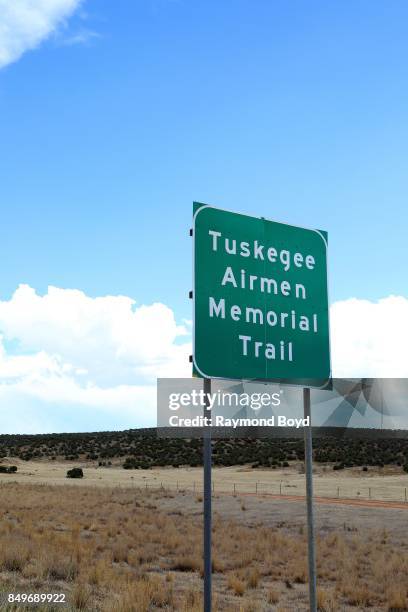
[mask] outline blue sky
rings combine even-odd
[[[191,246],[188,231],[191,223],[193,199],[235,210],[329,231],[330,298],[334,302],[354,298],[376,301],[392,294],[407,297],[408,250],[406,245],[408,176],[406,165],[408,134],[407,107],[408,5],[402,1],[308,2],[275,0],[173,1],[47,0],[62,5],[62,17],[36,45],[0,68],[0,199],[2,228],[0,246],[0,299],[7,303],[22,282],[43,295],[49,286],[82,291],[88,297],[125,295],[142,304],[161,302],[171,309],[178,324],[191,317],[191,304],[187,298],[191,283]],[[4,325],[6,346],[18,345],[20,354],[25,343]],[[39,343],[26,350],[41,351]]]

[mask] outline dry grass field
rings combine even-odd
[[[97,462],[85,461],[74,462],[41,460],[23,461],[19,459],[9,458],[3,461],[3,465],[16,465],[18,469],[17,473],[12,475],[0,473],[0,482],[9,482],[13,480],[20,483],[53,484],[67,484],[66,471],[78,465],[84,469],[84,479],[72,481],[77,486],[109,486],[157,488],[162,486],[173,491],[182,488],[198,493],[202,488],[202,468],[181,467],[176,469],[171,467],[155,468],[147,470],[124,470],[118,460],[109,467],[98,467]],[[366,472],[357,467],[341,471],[333,471],[332,467],[315,463],[314,488],[316,496],[401,501],[408,500],[408,474],[402,473],[400,468],[388,466],[382,468],[372,467]],[[247,493],[297,495],[305,495],[305,480],[301,463],[294,463],[287,469],[262,469],[254,470],[247,466],[213,467],[213,484],[215,493],[220,492],[242,494]]]
[[[10,481],[0,484],[0,590],[4,595],[9,592],[66,592],[70,610],[137,612],[160,610],[191,611],[202,609],[201,591],[202,499],[200,494],[185,490],[173,491],[132,487],[88,486],[85,479],[58,486],[13,482],[17,476],[6,475]],[[306,536],[304,526],[304,504],[251,496],[219,495],[214,495],[214,609],[229,611],[307,611]],[[359,517],[357,508],[333,508],[320,509],[317,516],[318,549],[319,611],[373,610],[373,612],[407,610],[408,540],[406,529],[408,511],[371,509]],[[15,607],[3,605],[3,610],[24,609],[21,605]]]

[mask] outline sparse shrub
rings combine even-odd
[[[135,467],[135,463],[133,459],[131,458],[127,458],[123,464],[123,469],[134,469]],[[103,465],[102,461],[98,463],[101,465]]]
[[[177,571],[184,572],[190,572],[201,571],[202,567],[201,559],[197,557],[189,556],[183,556],[175,560],[170,569]]]
[[[82,468],[73,468],[69,470],[68,469],[66,476],[68,478],[83,478],[84,475],[83,472]]]
[[[237,575],[233,574],[231,574],[228,578],[228,588],[232,590],[233,591],[235,595],[242,596],[245,592],[246,589],[244,581],[240,579]]]
[[[173,589],[172,584],[166,583],[160,578],[150,579],[151,604],[160,608],[171,608],[173,601]]]
[[[77,577],[79,570],[78,563],[72,557],[64,556],[60,556],[56,553],[51,557],[47,557],[45,564],[45,573],[50,579],[59,580],[72,581]]]
[[[5,571],[14,572],[22,572],[29,559],[30,552],[27,546],[22,542],[10,540],[6,545],[1,552],[0,561],[0,569]]]
[[[17,466],[10,466],[0,465],[0,473],[13,473],[17,472]]]

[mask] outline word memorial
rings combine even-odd
[[[330,378],[329,326],[327,284],[327,234],[323,231],[307,229],[227,211],[196,203],[194,207],[194,352],[193,359],[195,374],[205,377],[268,381],[272,380],[306,386],[323,387]]]

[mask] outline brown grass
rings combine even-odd
[[[279,592],[275,589],[271,588],[267,593],[267,603],[270,604],[275,604],[279,602],[280,597]]]
[[[233,591],[235,595],[241,596],[245,593],[246,587],[245,582],[242,580],[236,575],[230,575],[228,579],[228,588],[232,590]]]
[[[336,597],[334,591],[322,588],[318,588],[317,593],[317,607],[319,612],[336,612],[337,608]]]
[[[183,556],[176,559],[170,568],[175,571],[186,572],[191,572],[202,571],[202,562],[200,557],[188,556]]]
[[[256,589],[257,588],[259,584],[260,578],[259,570],[256,568],[252,568],[249,573],[247,581],[248,587],[252,589]]]
[[[387,591],[387,610],[390,612],[406,611],[408,609],[407,588],[401,587],[391,587]]]
[[[13,590],[66,593],[72,610],[91,610],[97,612],[121,612],[167,610],[190,612],[202,610],[202,514],[198,513],[194,494],[190,494],[190,507],[194,509],[193,514],[184,511],[184,496],[178,505],[163,491],[29,485],[9,484],[0,486],[0,580],[3,585],[13,585]],[[306,535],[296,530],[292,532],[283,528],[246,524],[243,518],[234,520],[215,514],[213,524],[214,610],[264,611],[270,609],[307,609]],[[408,555],[404,546],[398,547],[382,531],[370,538],[344,529],[318,538],[318,605],[320,612],[332,612],[352,606],[358,609],[372,608],[397,612],[408,609],[407,594]],[[174,511],[165,510],[165,499]]]

